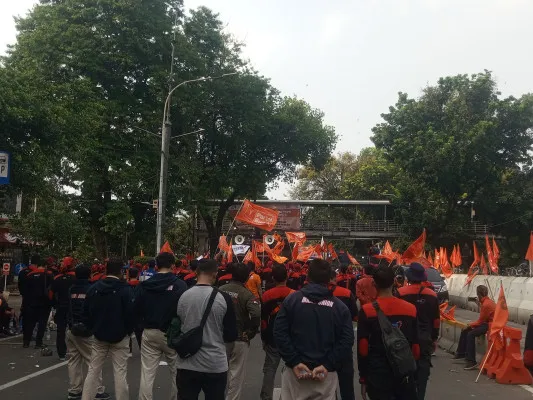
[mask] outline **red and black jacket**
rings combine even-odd
[[[266,267],[262,269],[263,270],[259,273],[261,280],[262,288],[263,292],[265,292],[271,289],[275,286],[272,276],[272,268],[268,267]]]
[[[217,286],[220,287],[231,282],[232,278],[232,274],[226,274],[219,277],[217,282]]]
[[[72,271],[64,273],[55,276],[50,286],[49,293],[49,299],[51,302],[52,306],[64,312],[68,310],[70,298],[69,295],[69,291],[71,287],[75,281],[75,273]]]
[[[352,320],[357,320],[358,311],[357,302],[355,297],[351,291],[343,287],[334,285],[330,287],[332,295],[339,299],[346,305],[350,312]]]
[[[382,339],[382,333],[379,324],[376,311],[372,303],[367,303],[361,307],[358,318],[357,340],[358,348],[358,366],[361,383],[367,383],[373,386],[388,385],[393,385],[397,383],[394,379],[394,374],[389,364]],[[399,327],[411,346],[414,357],[417,361],[420,356],[420,350],[418,336],[417,315],[415,306],[403,300],[393,297],[381,297],[376,300],[380,308],[394,326]]]
[[[261,340],[267,344],[275,347],[273,332],[275,319],[285,298],[295,291],[286,286],[278,286],[266,291],[262,296],[261,319]]]
[[[295,290],[300,290],[303,286],[304,281],[300,272],[291,272],[288,279],[287,280],[287,286],[292,289]]]
[[[342,274],[342,273],[337,275],[336,280],[336,284],[341,287],[345,288],[349,290],[355,295],[356,284],[356,280],[354,275],[350,274]]]
[[[188,288],[195,286],[197,282],[197,276],[195,272],[190,272],[190,273],[183,278],[183,279],[186,284]]]
[[[32,306],[48,307],[50,303],[48,291],[53,278],[52,273],[44,268],[40,267],[36,268],[33,268],[25,277],[24,301],[25,305]]]
[[[429,345],[438,339],[440,328],[440,312],[439,305],[436,293],[428,287],[418,284],[412,284],[398,289],[399,298],[400,298],[416,306],[419,331],[419,342],[424,345]],[[425,349],[429,351],[430,347]]]
[[[141,282],[137,279],[131,279],[127,281],[129,285],[133,287],[137,287]]]

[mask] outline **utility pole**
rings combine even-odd
[[[164,212],[166,204],[167,181],[168,171],[168,162],[170,142],[171,132],[171,125],[170,121],[166,120],[163,125],[162,132],[161,160],[158,205],[157,216],[157,229],[156,252],[158,254],[162,245],[162,240],[164,217]]]

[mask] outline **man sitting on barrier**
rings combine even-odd
[[[466,363],[465,370],[475,370],[478,366],[476,360],[476,346],[475,342],[476,338],[487,333],[489,326],[493,319],[496,305],[488,296],[488,288],[483,285],[479,285],[476,289],[478,299],[481,306],[480,315],[477,321],[470,323],[461,333],[456,355],[455,355],[454,359],[465,359]]]

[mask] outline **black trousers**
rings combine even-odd
[[[50,307],[46,306],[26,306],[24,309],[23,341],[23,344],[28,345],[30,343],[35,325],[38,324],[38,328],[36,338],[36,345],[42,345],[48,319],[50,312]]]
[[[464,356],[467,361],[476,362],[476,348],[475,341],[477,337],[486,334],[488,330],[488,324],[485,323],[477,327],[464,329],[461,333],[457,350],[457,356]]]
[[[182,369],[178,370],[176,379],[178,392],[178,400],[198,400],[198,397],[201,391],[203,391],[205,400],[225,400],[225,394],[227,378],[227,372],[221,373],[206,373]]]
[[[418,400],[416,380],[411,378],[402,382],[397,382],[393,376],[386,376],[384,375],[379,377],[374,377],[368,380],[367,391],[368,397],[372,400]]]
[[[66,338],[67,320],[67,314],[68,310],[58,309],[55,314],[54,321],[57,327],[56,336],[56,344],[57,352],[59,357],[65,357],[67,352]]]
[[[431,363],[431,354],[427,355],[421,355],[420,359],[417,363],[417,382],[418,400],[424,400],[426,392],[427,384],[430,374],[430,370],[432,366]]]
[[[354,364],[353,357],[350,357],[343,361],[337,371],[339,386],[340,395],[342,400],[355,400],[354,377]]]

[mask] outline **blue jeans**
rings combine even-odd
[[[475,342],[476,338],[483,335],[487,333],[488,329],[488,323],[484,323],[479,326],[474,328],[467,328],[462,331],[459,341],[457,352],[457,356],[464,356],[467,361],[476,362],[476,346]]]

